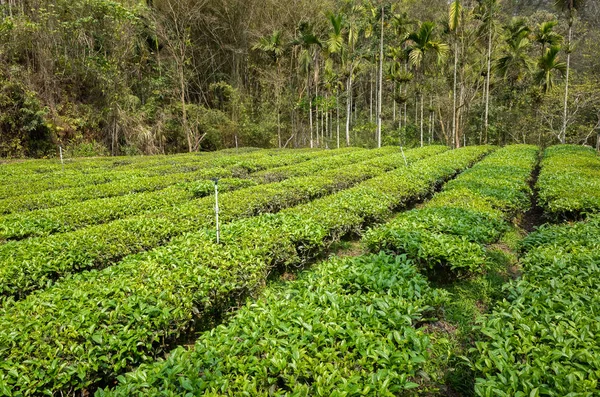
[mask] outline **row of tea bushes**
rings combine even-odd
[[[596,396],[600,388],[600,295],[597,288],[600,274],[600,217],[596,215],[590,217],[587,222],[544,227],[529,235],[522,244],[524,255],[521,261],[523,266],[523,276],[506,287],[506,297],[483,321],[477,331],[478,339],[472,352],[472,369],[477,372],[476,394],[482,396]]]
[[[547,148],[544,153],[541,170],[537,184],[539,205],[550,218],[576,218],[588,213],[595,213],[600,212],[600,158],[592,148],[573,145],[560,145]]]
[[[369,232],[365,239],[365,245],[372,252],[383,250],[399,254],[406,254],[422,266],[442,277],[447,277],[448,270],[459,277],[482,271],[486,260],[486,250],[485,245],[496,241],[508,227],[508,223],[517,215],[525,213],[530,207],[532,194],[529,184],[534,169],[537,163],[539,150],[536,146],[522,145],[515,145],[500,149],[446,185],[444,190],[423,207],[401,214],[393,221]]]
[[[9,171],[15,171],[5,176],[0,191],[0,199],[39,193],[47,191],[96,185],[122,180],[165,175],[176,173],[192,172],[207,168],[222,168],[232,164],[221,159],[229,157],[236,161],[248,160],[270,155],[279,155],[275,152],[266,150],[259,152],[243,153],[227,156],[219,152],[203,155],[192,155],[168,157],[160,156],[153,160],[154,156],[148,157],[146,162],[137,161],[138,157],[132,157],[132,163],[114,159],[109,163],[105,157],[86,161],[87,166],[80,169],[67,169],[63,171],[59,169],[52,172],[40,173],[17,168],[17,164],[7,164],[1,170],[0,175]],[[114,165],[104,168],[103,163]]]
[[[139,364],[153,360],[167,352],[193,328],[209,326],[222,312],[237,306],[248,294],[262,289],[270,272],[281,267],[298,265],[325,251],[331,243],[347,233],[360,230],[369,224],[387,219],[394,210],[429,194],[441,183],[467,167],[494,148],[488,147],[468,147],[440,154],[376,177],[347,190],[274,214],[266,214],[230,223],[222,228],[222,244],[216,244],[213,231],[204,231],[179,237],[168,245],[143,254],[128,257],[120,263],[100,271],[90,271],[63,280],[54,286],[0,309],[0,390],[11,395],[28,395],[63,392],[67,394],[115,379],[120,374]]]
[[[0,214],[5,214],[68,205],[76,202],[99,198],[118,196],[139,192],[159,190],[173,184],[217,177],[241,177],[260,170],[298,163],[320,157],[334,156],[338,151],[324,151],[301,153],[285,152],[281,154],[267,153],[254,158],[237,159],[233,156],[227,159],[228,165],[215,161],[208,161],[203,168],[190,172],[181,172],[148,177],[140,177],[136,175],[137,171],[131,171],[131,175],[127,174],[122,178],[109,182],[62,189],[41,191],[33,190],[34,193],[15,195],[0,200]],[[26,180],[13,188],[22,193],[28,189],[29,185]]]
[[[10,162],[0,166],[0,177],[4,178],[6,185],[21,184],[25,179],[49,190],[68,187],[82,186],[86,184],[93,184],[102,183],[117,179],[133,171],[138,171],[139,175],[151,176],[173,172],[179,172],[186,169],[198,169],[209,161],[214,160],[222,161],[221,158],[228,157],[251,158],[267,154],[288,153],[288,151],[245,149],[234,152],[223,150],[214,152],[192,153],[169,155],[101,157],[65,160],[64,170],[59,161],[47,160],[31,160],[20,162]],[[4,192],[0,190],[0,196],[4,197]]]
[[[202,334],[192,349],[180,347],[171,352],[165,361],[144,365],[135,371],[120,377],[116,390],[100,390],[96,396],[150,396],[217,395],[280,395],[325,396],[365,395],[390,396],[413,394],[427,388],[426,383],[432,383],[433,374],[428,373],[427,363],[432,347],[429,337],[420,326],[430,321],[435,314],[433,308],[440,306],[446,298],[444,291],[433,289],[411,261],[405,257],[380,254],[347,259],[333,258],[300,275],[300,279],[270,288],[257,300],[245,305],[229,323]]]
[[[10,242],[0,245],[0,299],[4,301],[8,297],[21,298],[35,290],[43,288],[56,279],[87,269],[96,269],[108,266],[125,256],[163,245],[176,236],[214,225],[214,197],[205,197],[165,209],[61,234]],[[390,161],[384,156],[383,160],[374,159],[363,165],[352,164],[337,170],[324,171],[313,176],[294,178],[281,182],[246,188],[220,195],[220,220],[224,223],[244,217],[248,217],[267,212],[273,212],[342,190],[362,181],[389,171]],[[410,162],[448,150],[440,146],[431,146],[407,152]],[[405,166],[400,154],[395,154],[394,167]]]
[[[214,182],[205,179],[196,181],[171,185],[163,189],[129,195],[87,200],[64,206],[0,216],[0,240],[16,240],[34,236],[41,236],[57,233],[62,233],[93,225],[106,223],[118,219],[182,204],[194,198],[207,196],[214,193]],[[381,156],[398,151],[387,148],[353,151],[338,155],[314,159],[296,164],[273,168],[273,172],[284,170],[286,177],[281,176],[281,180],[293,177],[317,174],[325,170],[335,169],[341,166],[356,163],[370,159],[374,161]],[[219,182],[219,192],[231,191],[256,185],[260,182],[269,182],[260,178],[222,178]],[[390,160],[398,162],[394,155]]]

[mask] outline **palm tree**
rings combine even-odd
[[[343,35],[344,18],[342,14],[331,14],[328,16],[331,26],[331,30],[329,34],[329,37],[326,42],[327,53],[331,56],[339,55],[339,63],[343,66],[345,66],[346,53]],[[335,88],[336,98],[337,134],[336,136],[337,148],[340,148],[339,125],[339,81],[340,75],[332,72],[333,66],[332,62],[326,62],[326,72],[329,71],[335,81],[331,86]]]
[[[498,6],[498,0],[479,0],[479,7],[478,7],[480,18],[483,22],[483,26],[486,30],[488,43],[487,44],[487,49],[486,60],[487,66],[485,84],[485,102],[484,125],[484,141],[486,144],[488,140],[489,120],[489,101],[492,58],[492,45],[495,28],[494,27],[494,20]]]
[[[379,85],[378,98],[377,121],[377,147],[380,148],[381,146],[381,139],[382,117],[382,103],[383,81],[382,77],[383,73],[383,59],[384,55],[383,51],[384,41],[384,26],[385,16],[383,2],[381,8],[381,29],[380,36],[379,59]]]
[[[534,35],[535,41],[536,42],[541,45],[541,56],[545,55],[546,46],[552,47],[560,45],[563,39],[561,35],[553,31],[554,28],[559,22],[554,20],[550,21],[543,22],[539,24],[536,31]]]
[[[513,86],[517,83],[522,81],[531,68],[531,60],[528,54],[528,50],[531,44],[529,38],[530,30],[523,19],[514,19],[510,25],[506,27],[506,47],[502,57],[497,60],[496,64],[496,68],[500,76],[507,80]]]
[[[433,22],[423,22],[417,31],[409,34],[408,39],[409,44],[407,47],[409,61],[416,71],[423,79],[425,70],[428,63],[430,54],[436,58],[438,64],[444,60],[449,50],[448,45],[439,41],[434,40],[433,36],[435,25]],[[421,121],[420,138],[421,147],[423,145],[423,124]],[[423,102],[421,99],[421,115],[423,112]],[[422,92],[418,93],[422,96]]]
[[[555,6],[564,12],[567,11],[568,15],[568,37],[566,49],[567,55],[565,85],[564,107],[563,116],[563,123],[562,130],[560,134],[560,140],[563,145],[566,141],[567,115],[567,106],[569,82],[570,60],[572,32],[574,22],[575,14],[582,7],[586,0],[555,0]]]
[[[297,45],[301,47],[301,53],[299,59],[301,69],[306,73],[307,81],[307,92],[309,100],[309,114],[310,136],[310,147],[313,148],[313,140],[314,136],[313,129],[313,112],[312,108],[313,106],[310,79],[310,74],[311,66],[314,70],[314,65],[316,65],[317,59],[317,53],[315,49],[317,47],[322,47],[322,43],[315,34],[314,34],[310,25],[306,23],[302,23],[299,27],[300,35],[297,39],[292,42],[293,45]]]
[[[458,56],[459,58],[458,51],[459,46],[458,35],[458,30],[461,21],[462,7],[460,0],[455,0],[450,4],[449,13],[449,28],[452,33],[453,31],[454,41],[454,61],[453,84],[453,121],[452,132],[455,142],[456,147],[460,147],[460,141],[458,136],[457,119],[457,110],[456,101],[457,92],[456,88],[457,84]]]
[[[559,62],[558,54],[561,48],[557,46],[553,46],[546,49],[545,54],[539,59],[538,64],[539,69],[536,75],[536,80],[543,88],[545,93],[547,93],[554,87],[554,83],[552,77],[553,72],[558,72],[562,75],[564,75],[566,71],[566,62]]]

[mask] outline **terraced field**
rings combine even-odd
[[[64,164],[36,161],[1,165],[0,215],[0,394],[10,396],[59,395],[138,396],[223,395],[339,395],[499,395],[597,395],[600,375],[600,303],[596,289],[600,260],[600,185],[600,158],[590,149],[573,146],[551,147],[542,152],[536,146],[516,145],[507,147],[475,146],[452,150],[437,145],[401,152],[399,148],[318,150],[248,150],[189,155],[82,160]],[[220,242],[216,242],[213,178],[219,178]],[[528,236],[525,223],[541,226]]]

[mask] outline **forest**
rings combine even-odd
[[[433,143],[456,147],[485,144],[505,145],[515,143],[535,144],[544,147],[560,143],[600,146],[600,3],[592,0],[359,0],[295,0],[286,2],[265,0],[0,0],[0,158],[57,157],[59,147],[70,157],[105,155],[163,154],[214,150],[247,146],[267,148],[319,148],[400,146],[415,147]]]

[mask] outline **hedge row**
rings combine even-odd
[[[332,241],[349,232],[359,230],[367,224],[386,219],[394,209],[431,193],[435,186],[468,166],[489,151],[491,147],[469,147],[440,154],[366,181],[355,187],[274,215],[266,214],[225,225],[222,230],[222,245],[214,243],[214,232],[207,230],[177,238],[170,244],[142,255],[129,257],[119,264],[100,271],[86,272],[67,279],[48,289],[0,309],[0,390],[9,395],[25,395],[82,390],[101,381],[106,382],[134,366],[161,356],[194,326],[209,326],[217,314],[238,304],[245,295],[261,288],[272,269],[282,266],[293,266],[323,252]]]
[[[396,154],[400,152],[399,147],[387,146],[378,149],[370,150],[365,150],[351,153],[352,156],[339,156],[317,159],[305,164],[307,166],[301,169],[295,165],[291,165],[259,171],[251,175],[252,179],[262,183],[281,181],[292,177],[305,176],[309,176],[324,169],[332,169],[354,163],[358,161],[363,161],[387,154]]]
[[[572,145],[560,145],[551,147],[545,150],[541,170],[537,184],[539,205],[543,208],[545,213],[552,218],[569,218],[578,217],[587,213],[600,212],[600,158],[592,148]]]
[[[45,287],[54,280],[85,269],[95,269],[107,266],[125,256],[164,244],[176,236],[214,225],[214,197],[206,197],[159,211],[127,218],[66,233],[19,241],[8,242],[0,246],[0,301],[10,296],[20,299],[35,290]],[[256,186],[219,195],[220,220],[224,223],[243,217],[253,216],[265,212],[272,212],[341,190],[366,179],[371,178],[388,170],[390,160],[383,160],[379,165],[376,158],[367,164],[347,166],[339,170],[332,170],[310,177],[293,178],[279,183]],[[410,151],[407,155],[411,161],[435,154],[447,149],[439,145]],[[395,166],[405,166],[398,153],[396,154]]]
[[[205,152],[165,155],[139,156],[116,156],[70,159],[65,159],[64,171],[59,159],[29,160],[0,163],[0,176],[7,179],[7,183],[18,183],[24,178],[28,177],[36,180],[51,180],[59,176],[64,175],[69,177],[96,172],[115,171],[145,168],[157,168],[167,165],[176,166],[182,164],[192,163],[197,161],[201,162],[212,156],[238,155],[253,152],[268,152],[268,150],[252,148],[242,148],[234,151],[229,149],[213,152]]]
[[[392,396],[414,394],[417,388],[424,389],[423,383],[433,382],[426,366],[432,346],[427,333],[417,327],[429,321],[435,315],[433,308],[441,305],[447,297],[443,291],[433,289],[410,260],[400,256],[394,257],[381,254],[347,259],[334,258],[301,275],[300,279],[267,289],[264,295],[240,309],[229,323],[202,334],[191,350],[180,347],[171,352],[166,360],[144,365],[135,371],[119,377],[119,386],[114,390],[99,391],[96,396],[177,396],[206,394],[211,395],[245,395],[354,396],[365,395]]]
[[[34,236],[41,236],[57,233],[62,233],[93,225],[101,224],[122,218],[179,205],[194,198],[203,197],[214,193],[214,183],[208,179],[169,186],[160,190],[120,196],[88,200],[65,206],[0,216],[0,240],[16,240]],[[296,164],[273,168],[281,180],[297,176],[312,175],[319,172],[397,152],[398,149],[388,147],[380,149],[353,151],[338,155],[311,160]],[[219,192],[231,191],[261,183],[266,183],[271,180],[260,177],[255,179],[229,178],[220,179]],[[389,160],[397,162],[395,156],[391,156]]]
[[[474,390],[481,396],[597,396],[600,388],[600,296],[597,292],[600,273],[600,216],[590,216],[589,221],[568,225],[543,227],[526,238],[523,244],[523,276],[506,287],[506,298],[483,321],[477,331],[479,339],[472,352],[473,356],[472,367],[479,375]]]
[[[459,277],[482,271],[486,260],[486,244],[496,241],[509,226],[508,222],[517,214],[522,214],[530,208],[531,192],[529,184],[538,156],[538,147],[526,145],[515,145],[500,149],[446,185],[444,189],[422,208],[410,211],[399,216],[391,222],[368,233],[364,240],[366,247],[373,252],[381,250],[407,255],[425,268],[438,273],[440,277],[446,277],[449,270]]]
[[[1,171],[16,171],[3,177],[3,183],[0,187],[0,198],[8,198],[14,196],[39,193],[44,191],[96,185],[123,180],[172,174],[193,172],[205,168],[210,168],[231,166],[232,162],[258,158],[262,156],[278,155],[278,152],[264,150],[259,152],[242,153],[227,156],[219,152],[202,155],[191,155],[168,157],[160,156],[160,160],[142,162],[138,161],[129,162],[122,160],[112,160],[110,168],[95,163],[103,160],[100,164],[108,162],[103,158],[87,162],[87,167],[79,169],[68,169],[38,174],[33,171],[24,172],[9,164]],[[147,158],[152,160],[153,156]]]
[[[300,154],[290,153],[275,155],[270,154],[251,159],[238,160],[228,166],[222,167],[216,162],[211,162],[208,168],[193,172],[187,172],[149,177],[138,177],[134,176],[102,184],[56,190],[45,191],[38,193],[11,197],[0,200],[0,214],[5,214],[68,205],[76,202],[99,198],[117,196],[140,192],[158,190],[177,183],[217,177],[236,177],[245,176],[250,172],[255,172],[259,170],[297,163],[320,157],[336,155],[336,150]]]

